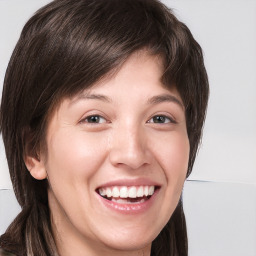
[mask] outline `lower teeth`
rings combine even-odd
[[[148,198],[147,197],[144,197],[140,198],[133,198],[135,199],[131,198],[107,198],[110,200],[117,203],[124,204],[137,204],[145,202]]]

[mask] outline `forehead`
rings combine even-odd
[[[69,106],[83,99],[99,99],[109,102],[122,96],[125,96],[129,105],[129,99],[130,95],[137,96],[145,96],[149,98],[153,97],[156,94],[162,94],[170,92],[174,93],[179,104],[183,106],[182,101],[174,85],[172,85],[168,88],[163,84],[162,79],[164,68],[163,59],[161,56],[152,54],[146,50],[140,50],[129,56],[121,65],[104,76],[88,88],[85,88],[77,93],[69,97],[63,97],[55,106],[51,114],[56,113],[63,104],[69,102]],[[143,88],[143,90],[139,89]]]
[[[105,92],[112,91],[126,94],[127,98],[132,93],[132,89],[136,90],[144,84],[148,85],[148,91],[153,91],[156,87],[157,89],[161,88],[164,90],[173,91],[177,92],[174,84],[169,85],[168,88],[163,84],[162,79],[163,74],[164,70],[163,58],[161,56],[152,54],[146,50],[141,50],[134,53],[128,58],[119,66],[104,76],[89,88],[86,88],[68,99],[72,102],[75,101],[82,97],[82,98],[86,95],[94,94],[95,91],[100,92]]]

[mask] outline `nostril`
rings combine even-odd
[[[137,130],[136,131],[134,127],[122,127],[124,131],[117,133],[118,137],[113,139],[110,151],[109,152],[109,157],[111,164],[117,167],[123,166],[125,165],[134,170],[139,168],[142,166],[151,162],[152,157],[150,153],[147,148],[146,143],[145,133]],[[130,124],[126,125],[130,126]]]
[[[143,167],[144,166],[149,164],[150,162],[150,158],[148,157],[143,153],[137,153],[125,152],[117,151],[119,152],[114,152],[112,151],[109,156],[110,161],[113,166],[117,167],[121,167],[125,166],[130,169],[132,170],[136,170]]]

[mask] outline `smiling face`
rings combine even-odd
[[[65,99],[54,113],[48,125],[46,140],[47,144],[47,157],[41,156],[41,160],[26,161],[31,173],[35,178],[41,179],[47,176],[50,185],[48,193],[50,209],[52,214],[52,225],[58,248],[61,255],[84,255],[85,250],[89,255],[120,255],[128,251],[128,255],[143,250],[144,255],[150,255],[150,249],[151,243],[163,228],[171,216],[179,200],[186,174],[189,156],[189,143],[187,134],[184,107],[179,95],[175,89],[168,90],[161,84],[162,66],[160,58],[141,52],[132,55],[115,75],[108,79],[103,80],[91,88],[70,99]]]

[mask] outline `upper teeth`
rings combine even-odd
[[[129,187],[125,186],[120,186],[122,187],[116,186],[112,187],[108,187],[100,188],[99,190],[99,194],[102,196],[112,197],[129,198],[133,198],[147,196],[151,195],[150,196],[154,194],[155,188],[154,186],[137,186],[139,187],[133,186]]]

